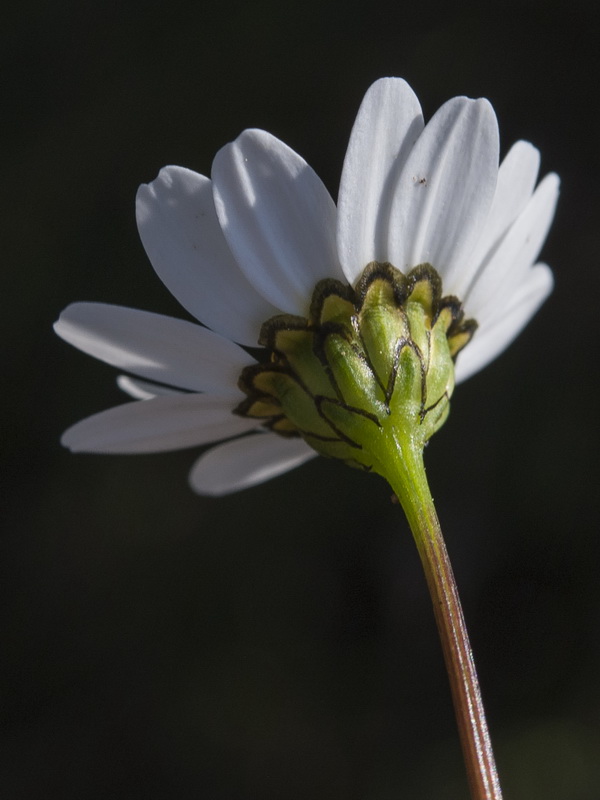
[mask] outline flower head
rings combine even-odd
[[[420,302],[429,331],[443,313],[446,358],[454,359],[457,383],[481,369],[509,345],[551,291],[552,275],[547,265],[535,263],[552,221],[558,193],[558,177],[550,173],[536,186],[540,154],[529,142],[516,142],[499,166],[498,122],[489,101],[455,97],[443,105],[425,127],[416,95],[402,79],[380,79],[368,90],[355,121],[343,167],[337,206],[316,174],[301,157],[275,137],[261,130],[247,130],[216,154],[210,179],[182,167],[165,167],[152,183],[139,187],[136,214],[141,238],[155,271],[184,308],[207,327],[143,311],[101,304],[77,303],[66,308],[56,325],[57,334],[78,348],[127,372],[117,382],[134,400],[81,421],[64,433],[63,443],[74,451],[113,453],[157,452],[228,440],[200,456],[189,477],[196,492],[218,495],[257,484],[314,457],[316,439],[304,434],[301,400],[286,407],[287,389],[272,376],[282,370],[304,384],[307,373],[316,385],[307,393],[334,406],[341,391],[323,348],[341,342],[355,354],[364,344],[364,332],[357,324],[371,325],[367,295],[375,273],[393,319],[404,302]],[[383,378],[373,349],[366,346],[357,363],[369,362],[372,376],[361,383],[390,414],[386,385],[403,373],[397,362]],[[417,354],[417,366],[425,364],[424,351],[410,331],[415,307],[394,328],[392,350]],[[432,378],[431,386],[447,404],[455,378],[445,369]],[[306,331],[283,349],[273,339],[282,319],[284,330]],[[257,347],[260,335],[272,358],[265,369],[244,349]],[[412,294],[418,275],[426,277],[431,295]],[[315,297],[337,297],[316,319]],[[269,375],[269,390],[257,390],[252,375]],[[302,339],[302,373],[290,365]],[[337,341],[331,335],[332,316],[339,311]],[[436,396],[436,428],[445,416]],[[313,357],[326,371],[310,370]],[[414,409],[426,410],[423,394]]]

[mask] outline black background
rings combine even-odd
[[[451,95],[488,96],[499,115],[503,153],[517,137],[531,140],[542,150],[542,173],[555,169],[564,181],[557,219],[543,254],[557,276],[554,294],[518,341],[492,365],[457,389],[450,419],[426,451],[429,476],[462,594],[508,800],[597,800],[600,796],[600,603],[598,517],[597,383],[599,207],[598,34],[591,1],[510,2],[241,2],[47,2],[24,0],[1,24],[2,158],[3,485],[2,795],[9,799],[150,798],[389,800],[458,800],[467,794],[445,676],[424,581],[406,524],[383,482],[322,459],[256,489],[218,500],[196,498],[186,486],[186,474],[196,452],[134,457],[71,456],[57,444],[62,429],[87,415],[122,401],[111,369],[63,344],[50,330],[62,307],[75,300],[106,301],[186,317],[153,273],[136,234],[133,203],[136,188],[169,162],[208,173],[214,152],[246,127],[264,127],[291,145],[316,169],[334,196],[353,118],[367,85],[382,75],[403,75],[418,92],[427,118]]]

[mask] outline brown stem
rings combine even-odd
[[[401,457],[396,460],[396,473],[390,482],[403,507],[411,528],[424,569],[431,597],[449,679],[472,800],[502,800],[502,796],[471,648],[453,572],[427,482],[421,453],[409,447],[402,450]]]
[[[447,669],[472,800],[501,800],[502,796],[473,656],[454,576],[437,517],[430,509],[426,526],[421,527],[420,534],[416,539],[419,552],[424,568],[431,597]]]

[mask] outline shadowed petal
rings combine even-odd
[[[235,436],[257,427],[257,421],[237,416],[232,413],[231,397],[195,394],[180,394],[137,401],[112,408],[82,420],[67,430],[61,440],[62,444],[75,452],[118,453],[151,453],[191,447]]]
[[[337,237],[339,256],[348,282],[353,284],[366,265],[373,260],[386,261],[389,214],[393,193],[401,170],[412,147],[423,129],[423,118],[418,98],[403,79],[389,78],[379,80],[370,87],[363,100],[353,127],[341,177],[338,204],[338,226]]]
[[[112,365],[148,379],[195,391],[211,391],[221,394],[238,394],[237,381],[242,368],[255,362],[242,348],[213,332],[196,324],[144,311],[99,303],[75,303],[65,309],[54,327],[58,335],[81,350]]]
[[[298,466],[317,455],[301,438],[286,439],[271,433],[243,437],[217,447],[209,451],[198,459],[189,476],[190,484],[195,491],[204,495],[220,496],[236,491],[254,486],[271,479]]]
[[[116,382],[119,388],[131,397],[137,400],[144,400],[151,399],[157,396],[168,395],[182,394],[182,392],[173,388],[158,384],[133,378],[127,375],[119,375]]]
[[[222,228],[232,252],[251,283],[270,303],[287,313],[306,315],[315,284],[321,279],[329,277],[343,278],[337,255],[335,240],[336,208],[326,188],[316,174],[299,155],[275,137],[261,130],[247,130],[217,153],[213,163],[212,173],[216,209]]]
[[[522,282],[527,280],[527,272],[537,257],[545,240],[555,212],[559,189],[559,178],[552,172],[541,182],[524,210],[505,235],[474,284],[471,292],[464,300],[465,307],[469,316],[473,316],[481,322],[490,316],[490,310],[500,307],[505,299],[509,300]]]
[[[137,196],[136,207],[139,233],[149,258],[157,274],[184,308],[210,328],[236,341],[249,346],[256,346],[262,322],[278,312],[257,293],[240,270],[226,243],[215,212],[211,181],[205,177],[185,168],[170,166],[163,169],[152,183],[140,186]]]
[[[424,261],[430,263],[442,277],[446,293],[453,294],[457,277],[480,236],[493,200],[498,172],[498,131],[496,117],[488,101],[458,97],[449,101],[441,107],[425,128],[411,152],[400,176],[391,209],[388,245],[389,260],[404,273]]]
[[[553,280],[551,270],[544,264],[538,264],[530,270],[528,279],[511,294],[510,303],[493,320],[484,317],[480,327],[467,347],[459,353],[456,366],[456,381],[461,382],[480,370],[500,354],[517,336],[533,316],[552,290]]]
[[[456,276],[454,292],[460,298],[466,297],[472,285],[493,253],[502,237],[510,226],[523,210],[533,194],[539,168],[540,158],[539,151],[528,142],[519,141],[514,144],[501,164],[498,173],[498,180],[492,206],[480,238],[469,260],[465,265],[460,275]]]

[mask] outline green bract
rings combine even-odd
[[[386,453],[402,442],[420,450],[446,419],[454,386],[454,358],[470,339],[477,325],[473,320],[464,321],[461,304],[455,297],[442,297],[441,279],[430,264],[421,264],[405,275],[388,263],[373,262],[367,266],[354,289],[332,278],[319,282],[313,295],[309,319],[288,315],[276,315],[263,325],[259,342],[270,354],[269,362],[244,368],[238,385],[248,397],[235,409],[238,415],[265,420],[266,427],[284,436],[301,436],[320,454],[341,459],[353,466],[385,474]]]

